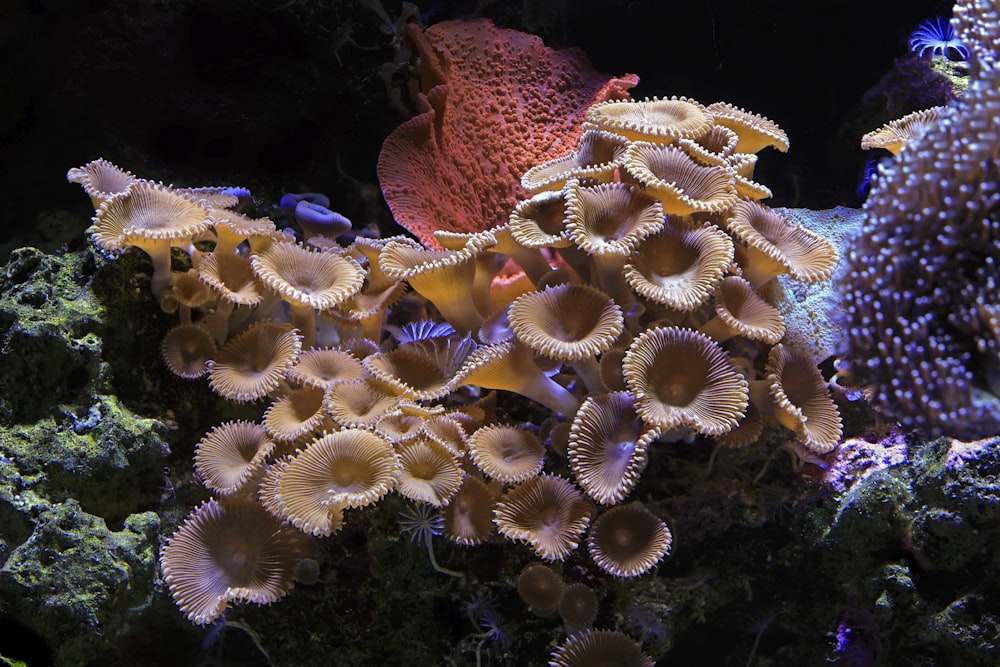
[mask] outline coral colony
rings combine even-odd
[[[834,450],[843,436],[841,416],[814,358],[788,341],[782,316],[769,300],[779,276],[805,284],[831,280],[839,259],[832,243],[762,203],[772,193],[753,177],[759,151],[787,151],[790,140],[775,122],[728,102],[671,97],[635,100],[627,94],[637,77],[602,78],[576,53],[548,50],[537,38],[478,22],[449,21],[407,34],[422,57],[425,109],[386,139],[378,165],[382,190],[396,220],[417,238],[358,236],[320,195],[286,196],[281,205],[295,212],[302,235],[239,212],[246,191],[222,187],[180,188],[149,182],[100,158],[68,173],[94,201],[92,242],[108,252],[140,248],[152,262],[151,290],[162,309],[178,319],[161,344],[163,362],[180,378],[203,381],[229,402],[267,404],[261,420],[221,422],[198,442],[193,467],[211,497],[193,510],[161,549],[160,563],[170,595],[192,624],[214,624],[232,603],[269,604],[285,597],[314,557],[317,544],[393,493],[410,501],[398,522],[444,574],[464,576],[437,564],[431,542],[437,537],[472,549],[488,540],[521,543],[538,558],[517,579],[518,593],[533,612],[562,614],[569,636],[552,654],[549,665],[652,665],[636,641],[620,630],[591,628],[599,602],[588,585],[567,585],[550,566],[582,548],[606,577],[629,578],[651,574],[674,545],[670,521],[632,497],[653,447],[704,438],[723,448],[739,448],[776,429],[813,460]],[[848,338],[840,378],[871,398],[886,415],[937,431],[981,436],[997,427],[982,369],[996,365],[1000,339],[996,278],[998,233],[995,149],[1000,83],[983,51],[993,47],[969,24],[997,18],[982,2],[960,6],[956,19],[965,47],[947,22],[929,22],[913,35],[914,50],[979,59],[978,79],[959,105],[899,122],[865,143],[899,152],[898,161],[875,176],[864,237],[848,258]],[[508,642],[510,630],[482,590],[470,601],[468,616],[482,642]],[[944,234],[949,254],[931,256],[924,245]],[[836,633],[838,654],[854,639],[843,623]],[[957,141],[974,124],[977,142]]]

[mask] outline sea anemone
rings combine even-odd
[[[932,57],[950,58],[949,52],[953,50],[958,58],[963,61],[968,61],[970,57],[969,49],[960,40],[950,22],[944,18],[938,17],[933,19],[929,19],[919,24],[912,34],[909,40],[911,51],[915,53],[922,58],[929,51]]]

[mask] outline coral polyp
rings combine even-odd
[[[922,58],[930,51],[931,57],[939,57],[950,59],[952,50],[959,60],[966,61],[970,58],[970,53],[968,48],[958,37],[951,23],[946,19],[939,17],[921,22],[910,36],[909,43],[911,50]]]

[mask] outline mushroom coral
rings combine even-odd
[[[286,595],[293,585],[293,569],[304,541],[295,530],[271,516],[258,504],[247,498],[238,498],[228,502],[209,500],[193,511],[161,550],[163,576],[171,595],[187,618],[195,624],[204,625],[213,622],[232,601],[245,601],[268,605]]]
[[[623,98],[639,80],[634,74],[612,79],[597,73],[580,50],[557,51],[544,46],[539,37],[496,27],[487,20],[440,22],[424,31],[411,22],[406,33],[421,59],[423,92],[420,97],[420,113],[394,130],[383,144],[377,170],[383,194],[397,222],[430,247],[438,247],[432,233],[436,229],[473,233],[502,224],[523,194],[519,176],[536,164],[571,152],[581,132],[584,113],[592,103]]]
[[[589,527],[593,501],[611,507],[637,492],[655,508],[656,480],[639,481],[656,441],[676,438],[714,440],[734,447],[759,438],[765,416],[793,429],[801,444],[819,454],[837,444],[840,420],[813,359],[787,354],[775,305],[776,283],[756,291],[777,266],[799,281],[825,280],[837,259],[822,239],[814,238],[759,203],[771,192],[753,180],[757,149],[788,146],[778,126],[729,105],[705,106],[684,98],[621,102],[636,77],[609,80],[594,73],[578,52],[546,50],[538,39],[481,22],[449,22],[427,29],[405,28],[425,68],[421,113],[387,138],[377,167],[386,198],[399,222],[419,237],[365,238],[309,238],[276,229],[270,220],[233,213],[238,198],[224,188],[166,189],[101,164],[110,198],[101,204],[92,234],[95,244],[119,248],[138,236],[137,223],[116,211],[152,191],[195,216],[194,227],[162,234],[161,248],[181,263],[160,304],[185,324],[171,332],[163,352],[175,371],[194,378],[207,366],[211,388],[231,401],[269,401],[259,422],[222,425],[198,446],[196,479],[218,496],[256,504],[266,526],[282,521],[314,537],[328,537],[390,491],[420,504],[420,517],[437,518],[425,505],[440,507],[441,533],[467,547],[503,537],[528,543],[543,560],[567,559]],[[669,548],[670,534],[661,518],[636,504],[601,510],[590,532],[590,559],[575,556],[564,572],[578,581],[582,568],[630,577],[650,570]],[[608,632],[596,646],[570,640],[554,660],[590,662],[609,655],[620,665],[642,657],[630,640]],[[591,624],[601,587],[588,580],[559,596],[569,634]],[[987,351],[1000,346],[1000,305],[984,300],[959,320],[973,327]],[[329,200],[289,196],[306,228],[306,212],[330,221]]]

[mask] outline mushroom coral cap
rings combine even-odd
[[[781,152],[787,152],[789,145],[788,136],[777,124],[765,117],[724,102],[715,102],[706,107],[715,124],[724,126],[734,131],[740,137],[735,151],[745,153],[755,153],[767,146],[772,146]]]
[[[634,577],[648,572],[669,552],[672,544],[672,535],[664,523],[639,502],[613,507],[596,519],[590,530],[588,541],[589,552],[594,561],[602,570],[616,577]]]
[[[623,183],[609,183],[583,187],[576,181],[570,181],[565,190],[567,218],[566,227],[568,234],[580,249],[590,255],[599,254],[626,256],[640,240],[660,230],[664,224],[663,207],[658,200],[636,188]]]
[[[539,556],[546,560],[563,560],[578,544],[578,540],[589,524],[591,511],[589,504],[569,481],[556,475],[542,475],[530,479],[508,491],[498,503],[494,512],[494,520],[500,533],[510,539],[523,541],[531,545]]]
[[[82,166],[70,169],[67,174],[67,181],[80,184],[93,203],[96,209],[104,201],[117,194],[121,193],[138,180],[131,172],[124,170],[101,157]]]
[[[621,135],[632,141],[643,141],[667,144],[683,138],[691,139],[702,135],[712,127],[712,121],[704,106],[694,100],[677,96],[669,98],[649,98],[641,100],[608,101],[593,105],[587,111],[587,120],[601,129]]]
[[[542,469],[544,453],[544,448],[536,435],[526,429],[503,425],[483,426],[469,437],[469,454],[474,464],[487,476],[505,483],[520,483],[538,474]]]
[[[274,442],[270,439],[262,426],[248,421],[230,421],[213,428],[196,445],[194,466],[206,487],[220,495],[229,495],[243,489],[252,478],[264,470],[266,459],[275,448]]]
[[[210,623],[220,616],[231,601],[242,601],[269,604],[283,597],[293,586],[293,569],[303,545],[301,536],[289,526],[283,524],[250,499],[237,498],[231,501],[221,502],[211,499],[203,503],[190,514],[161,550],[161,562],[164,578],[171,595],[181,610],[190,621],[201,626]]]
[[[285,503],[290,503],[293,496],[300,494],[322,505],[336,504],[351,508],[367,506],[376,502],[395,486],[399,472],[399,459],[391,444],[375,434],[361,429],[350,429],[327,434],[311,442],[289,460],[279,474],[281,497]]]
[[[207,210],[185,197],[162,185],[145,181],[140,181],[131,185],[126,191],[116,194],[102,203],[93,220],[93,238],[98,245],[107,250],[117,250],[129,245],[142,246],[144,241],[171,241],[189,238],[208,230],[210,221]]]
[[[532,609],[540,614],[546,614],[555,610],[563,596],[565,585],[560,575],[545,564],[539,563],[534,563],[525,567],[517,577],[516,586],[519,596]]]
[[[201,377],[208,372],[207,362],[216,354],[217,350],[215,340],[205,328],[197,324],[179,324],[168,331],[161,343],[161,355],[168,369],[174,374],[185,379],[195,379]]]
[[[288,302],[320,310],[333,308],[359,291],[364,281],[364,271],[354,259],[337,253],[311,250],[295,243],[277,242],[251,257],[251,263],[254,273],[262,282]]]
[[[622,632],[606,630],[586,630],[572,635],[552,653],[547,667],[593,667],[601,665],[614,665],[618,667],[653,667],[654,663],[652,659],[642,653],[638,644]]]
[[[792,277],[803,282],[816,282],[829,279],[832,275],[838,259],[836,249],[832,243],[800,225],[794,225],[784,216],[764,205],[752,200],[741,200],[732,207],[724,223],[731,234],[749,248],[758,252],[785,268]],[[750,256],[746,261],[754,261]]]
[[[699,212],[720,213],[730,208],[737,199],[734,176],[728,168],[714,165],[705,166],[700,164],[681,148],[645,142],[635,142],[629,146],[624,159],[626,173],[648,192],[662,201],[664,213],[683,215]]]
[[[217,292],[221,299],[237,305],[257,306],[263,299],[263,288],[253,272],[250,261],[241,255],[233,254],[218,255],[214,252],[203,257],[197,268],[198,276],[206,285],[210,286]]]
[[[574,417],[570,431],[567,452],[569,463],[577,482],[588,495],[599,503],[607,505],[621,502],[633,489],[646,465],[648,445],[659,435],[659,430],[647,428],[635,410],[633,397],[625,390],[586,398]]]
[[[624,318],[620,307],[608,296],[599,290],[586,284],[568,283],[538,291],[529,292],[517,298],[511,305],[508,312],[510,325],[518,339],[538,353],[557,360],[574,361],[595,357],[612,346],[624,329]]]
[[[708,336],[683,328],[659,327],[646,330],[633,341],[626,354],[623,364],[626,383],[635,398],[636,411],[646,423],[664,430],[686,426],[706,435],[720,435],[737,426],[745,414],[749,399],[748,383],[724,350]]]
[[[213,391],[227,399],[239,402],[248,402],[258,400],[277,388],[284,379],[287,369],[295,364],[301,352],[301,336],[288,325],[269,322],[263,322],[255,325],[227,343],[208,364],[210,385]]]
[[[416,443],[400,445],[398,452],[400,463],[400,470],[397,487],[398,493],[412,500],[427,503],[436,507],[447,505],[460,487],[462,482],[462,472],[452,454],[444,446],[422,437]]]
[[[709,299],[733,261],[734,247],[729,236],[709,222],[700,227],[691,227],[681,222],[673,216],[669,216],[661,231],[639,242],[626,263],[624,273],[626,282],[635,292],[649,300],[682,311],[690,311],[699,307]]]
[[[861,140],[861,148],[866,150],[874,148],[882,148],[896,155],[910,142],[922,136],[930,126],[938,122],[945,110],[944,106],[937,106],[907,114],[900,118],[892,120],[881,127],[865,134]]]
[[[828,387],[814,362],[809,358],[779,343],[771,349],[765,370],[775,408],[775,415],[782,424],[798,433],[807,449],[823,455],[835,448],[842,435],[842,421],[836,405],[830,396]]]
[[[444,535],[453,542],[465,546],[473,546],[485,542],[494,532],[493,511],[498,495],[479,479],[466,474],[459,489],[451,499],[450,503],[441,512],[444,523]]]
[[[777,343],[784,336],[785,328],[781,314],[777,309],[757,294],[747,280],[731,275],[723,280],[716,291],[715,302],[715,312],[719,318],[740,335],[753,340],[759,340],[771,345]]]

